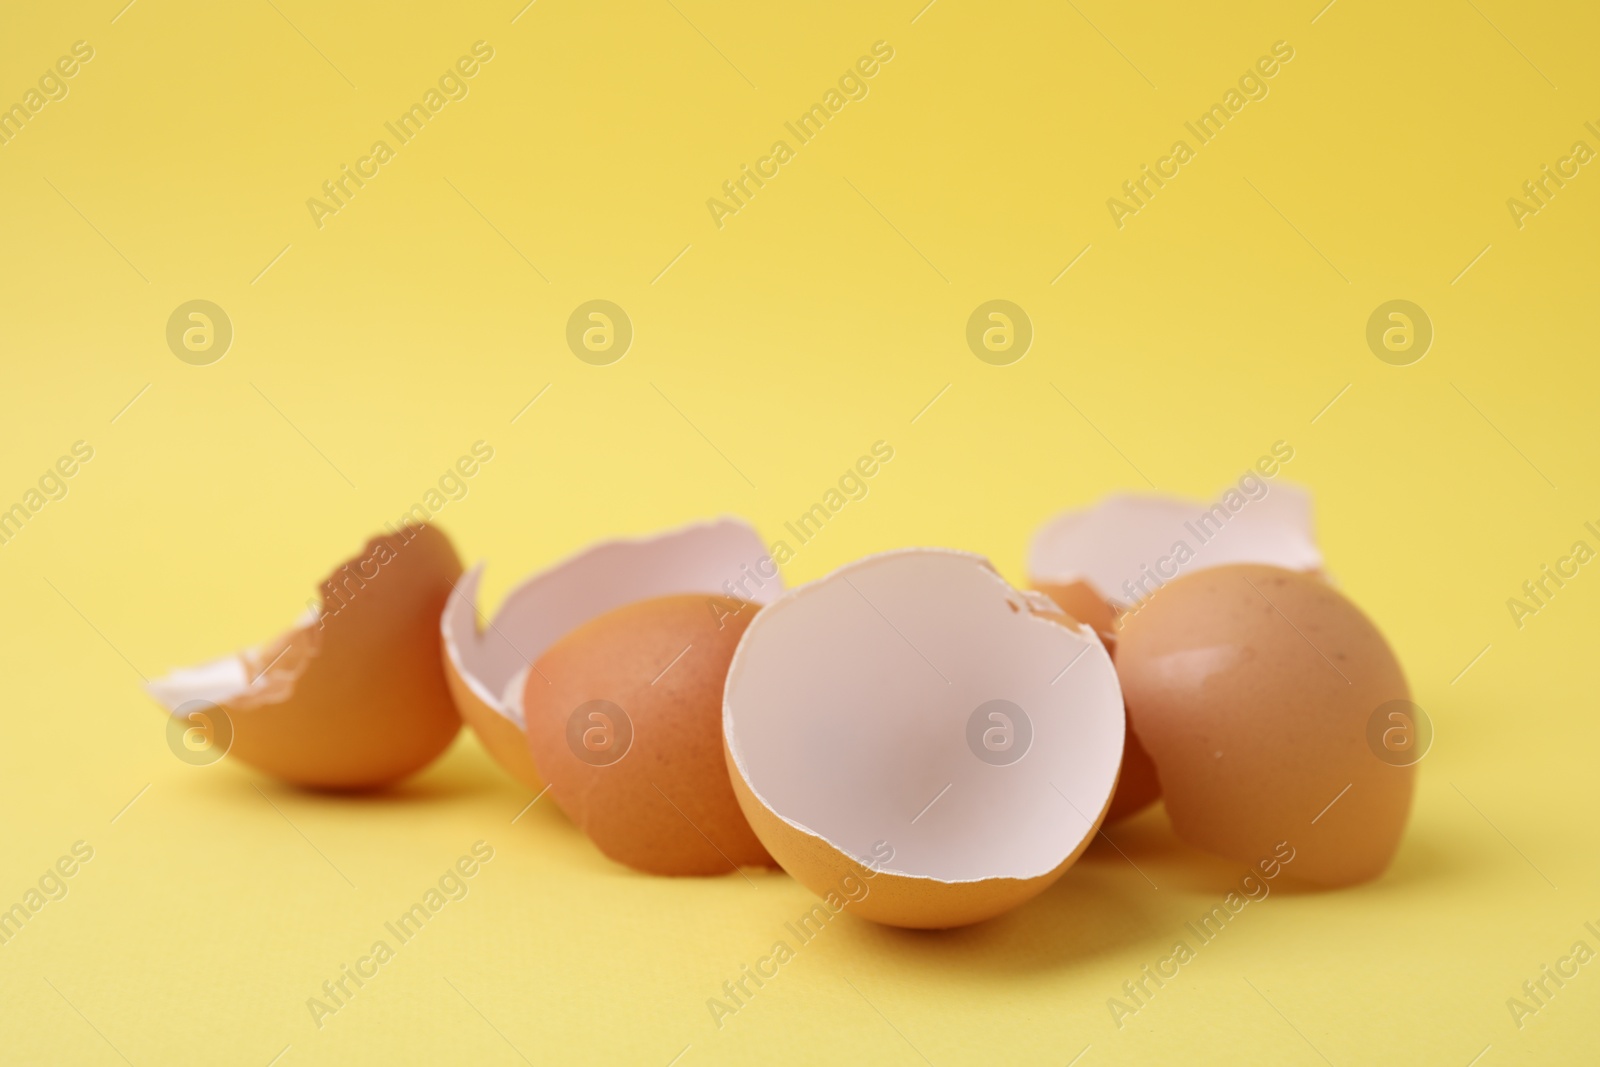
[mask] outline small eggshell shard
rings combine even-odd
[[[531,758],[525,734],[521,704],[524,679],[531,665],[558,639],[589,620],[635,601],[677,594],[728,595],[763,604],[782,591],[782,582],[756,531],[738,520],[721,519],[642,539],[609,541],[592,547],[524,581],[507,595],[491,621],[476,608],[484,564],[476,564],[452,593],[440,622],[446,672],[461,714],[495,760],[517,780],[536,793],[545,785]]]
[[[228,755],[286,781],[311,788],[355,790],[383,787],[420,770],[445,750],[462,724],[448,690],[437,644],[438,618],[462,566],[445,534],[430,526],[406,526],[370,540],[361,554],[338,567],[321,585],[322,605],[305,622],[268,645],[196,667],[178,670],[147,685],[152,696],[172,714],[182,716],[198,703],[219,707],[232,734]]]
[[[1381,875],[1396,852],[1407,820],[1413,788],[1414,767],[1392,765],[1371,750],[1366,733],[1376,708],[1409,695],[1402,669],[1380,632],[1355,605],[1315,575],[1269,566],[1239,564],[1203,570],[1171,582],[1122,624],[1117,660],[1132,724],[1158,769],[1165,805],[1177,836],[1198,847],[1244,864],[1269,861],[1284,843],[1295,859],[1286,868],[1294,877],[1331,886],[1358,883]]]
[[[1239,487],[1230,487],[1210,506],[1174,498],[1140,495],[1112,495],[1092,509],[1064,513],[1041,527],[1029,547],[1028,568],[1031,583],[1037,588],[1086,587],[1070,601],[1088,614],[1086,594],[1096,595],[1118,613],[1129,609],[1181,574],[1236,563],[1259,563],[1306,571],[1320,570],[1324,562],[1313,538],[1310,494],[1292,485],[1270,485],[1259,478],[1260,496],[1247,496]],[[1097,619],[1082,619],[1104,632]]]
[[[1108,807],[1122,756],[1125,717],[1118,681],[1105,647],[1089,629],[1070,620],[1045,599],[1015,591],[979,556],[941,549],[909,549],[868,557],[785,595],[758,613],[741,641],[729,671],[723,714],[724,739],[735,792],[758,837],[784,869],[828,902],[843,901],[857,915],[896,927],[945,928],[987,919],[1023,903],[1053,883],[1090,843]]]
[[[775,865],[739,809],[723,756],[721,710],[726,672],[737,643],[759,606],[727,597],[699,594],[659,597],[628,604],[584,623],[554,642],[527,675],[522,703],[532,759],[548,780],[552,798],[607,856],[636,870],[661,875],[710,875],[731,873],[739,867]]]
[[[1048,597],[1073,619],[1086,625],[1100,634],[1107,635],[1114,633],[1118,611],[1108,602],[1086,581],[1078,580],[1061,583],[1034,583],[1034,588]]]

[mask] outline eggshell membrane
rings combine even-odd
[[[446,535],[432,526],[404,526],[397,533],[371,538],[362,553],[344,563],[321,583],[322,613],[266,646],[172,674],[149,684],[148,690],[170,713],[197,699],[223,707],[234,733],[227,755],[287,781],[313,788],[352,790],[376,788],[404,778],[430,763],[450,744],[461,724],[441,666],[436,633],[438,616],[462,567]]]
[[[663,597],[633,603],[586,622],[555,642],[527,676],[523,701],[529,750],[549,781],[551,797],[606,855],[637,870],[662,875],[709,875],[730,873],[740,866],[776,866],[742,815],[722,753],[721,705],[727,668],[739,639],[759,608],[752,603],[700,594]],[[592,700],[607,700],[621,708],[632,726],[631,744],[619,760],[598,766],[579,758],[569,740],[569,720],[575,711]]]
[[[1030,545],[1028,561],[1029,582],[1038,588],[1083,585],[1120,613],[1155,591],[1159,583],[1211,567],[1240,563],[1263,563],[1295,570],[1320,571],[1324,560],[1314,541],[1309,493],[1290,484],[1268,484],[1266,496],[1246,502],[1232,513],[1222,503],[1198,504],[1176,498],[1147,495],[1113,495],[1091,509],[1064,513],[1041,527]],[[1185,543],[1194,555],[1180,566],[1169,562],[1161,575],[1161,560],[1172,557],[1175,544]]]
[[[446,671],[457,706],[493,758],[517,780],[536,793],[545,785],[531,758],[523,726],[521,702],[524,679],[533,663],[558,639],[586,621],[627,604],[654,597],[688,593],[726,596],[725,585],[732,582],[742,598],[760,604],[782,592],[782,576],[764,577],[762,561],[771,562],[756,531],[735,519],[720,519],[645,538],[616,540],[595,545],[529,578],[507,595],[491,621],[476,608],[485,563],[477,563],[456,586],[439,623]]]
[[[1142,610],[1124,620],[1117,661],[1132,722],[1158,770],[1167,810],[1178,836],[1198,847],[1247,865],[1269,858],[1280,841],[1296,849],[1288,874],[1334,887],[1364,881],[1383,873],[1398,847],[1410,807],[1415,768],[1385,764],[1367,747],[1366,728],[1373,711],[1389,700],[1409,699],[1404,674],[1382,635],[1354,604],[1314,575],[1269,566],[1231,565],[1187,575],[1163,587]]]
[[[1025,902],[1055,881],[1089,844],[1108,808],[1120,763],[1124,728],[1120,689],[1104,644],[1041,597],[1019,593],[978,556],[941,549],[908,549],[865,558],[784,596],[756,615],[730,666],[723,716],[726,755],[736,794],[759,839],[790,874],[824,898],[848,877],[871,878],[868,895],[846,906],[859,916],[899,927],[944,928],[988,919]],[[970,723],[991,699],[1015,702],[1031,723],[1032,743],[1020,759],[1002,766],[983,761],[969,745]]]

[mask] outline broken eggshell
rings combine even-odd
[[[785,595],[758,613],[738,646],[728,676],[722,719],[726,756],[740,804],[763,844],[789,873],[827,901],[849,896],[852,912],[883,924],[941,929],[983,920],[1022,904],[1054,882],[1088,845],[1108,808],[1122,756],[1124,717],[1119,683],[1103,643],[1040,596],[1015,591],[983,557],[944,549],[907,549],[868,557]]]
[[[761,604],[782,592],[782,577],[757,574],[770,559],[756,531],[739,520],[720,519],[641,539],[610,541],[593,546],[530,578],[507,594],[492,620],[483,619],[475,604],[485,564],[476,564],[457,586],[440,620],[446,672],[460,712],[495,759],[529,789],[539,793],[546,785],[529,752],[522,705],[523,685],[531,667],[556,641],[590,620],[621,607],[655,597],[681,594],[736,595]]]
[[[553,643],[526,676],[523,704],[529,748],[555,802],[607,857],[648,874],[683,876],[728,874],[742,866],[776,866],[740,811],[723,757],[721,715],[724,682],[735,646],[759,608],[752,602],[696,593],[633,602],[583,624]]]
[[[1106,817],[1106,822],[1113,822],[1140,812],[1160,798],[1160,784],[1153,764],[1129,722],[1126,726],[1123,760],[1116,791]],[[1047,596],[1071,618],[1090,627],[1103,642],[1114,662],[1116,657],[1116,639],[1113,630],[1116,618],[1115,611],[1082,582],[1069,585],[1036,585],[1034,590]]]
[[[185,718],[196,706],[215,705],[223,709],[232,735],[227,754],[286,781],[311,788],[354,790],[382,787],[420,770],[445,750],[461,726],[447,687],[437,647],[437,619],[462,568],[446,535],[432,526],[403,526],[397,532],[372,538],[361,554],[338,567],[320,586],[321,604],[303,623],[269,645],[179,671],[147,684],[148,692],[170,713]]]
[[[1315,575],[1268,566],[1237,564],[1188,574],[1170,583],[1122,624],[1117,659],[1131,721],[1158,770],[1168,814],[1177,836],[1206,851],[1249,865],[1271,858],[1283,842],[1293,851],[1292,876],[1338,887],[1378,877],[1399,847],[1411,802],[1415,768],[1383,761],[1369,746],[1367,732],[1375,710],[1409,695],[1402,669],[1380,632],[1354,604]]]
[[[1319,571],[1324,562],[1313,538],[1310,494],[1289,484],[1273,488],[1257,478],[1267,491],[1257,498],[1231,486],[1210,507],[1167,496],[1112,495],[1094,508],[1065,513],[1041,527],[1030,547],[1028,563],[1031,587],[1051,597],[1067,614],[1091,627],[1104,638],[1115,659],[1118,621],[1167,582],[1182,574],[1238,562],[1273,564],[1296,570]],[[1108,822],[1136,814],[1160,798],[1162,788],[1155,768],[1131,720],[1124,764]]]
[[[1094,508],[1064,513],[1042,526],[1030,545],[1027,564],[1030,582],[1036,589],[1049,586],[1063,608],[1101,631],[1105,617],[1090,598],[1097,597],[1116,614],[1130,609],[1176,576],[1231,563],[1258,563],[1305,571],[1319,571],[1324,563],[1313,537],[1310,494],[1289,484],[1271,486],[1258,479],[1266,491],[1254,499],[1232,486],[1209,506],[1171,497],[1126,494],[1110,496]]]

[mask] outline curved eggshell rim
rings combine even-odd
[[[1133,605],[1122,583],[1141,580],[1141,572],[1155,569],[1181,539],[1194,555],[1171,575],[1156,575],[1162,582],[1212,567],[1238,563],[1259,563],[1319,573],[1325,564],[1314,537],[1310,492],[1292,484],[1267,485],[1265,496],[1246,502],[1215,531],[1195,525],[1218,506],[1160,494],[1115,494],[1088,508],[1063,512],[1042,525],[1029,543],[1027,567],[1030,583],[1064,585],[1082,581],[1120,613]]]
[[[462,723],[450,693],[434,633],[434,623],[462,566],[447,535],[431,524],[406,524],[368,539],[362,551],[333,568],[320,584],[321,606],[273,641],[146,683],[147,692],[171,715],[182,718],[193,701],[216,705],[232,724],[231,741],[222,753],[288,782],[316,789],[357,790],[385,786],[420,770],[446,750]]]
[[[722,583],[738,581],[748,567],[770,557],[754,528],[740,519],[724,517],[636,538],[611,539],[588,547],[528,577],[505,596],[492,619],[481,626],[476,601],[486,563],[476,563],[458,583],[441,616],[440,629],[447,665],[478,700],[522,730],[521,677],[553,643],[587,621],[630,603],[659,596],[682,594],[728,595]],[[774,575],[740,597],[762,605],[783,592],[783,581],[773,564]],[[488,677],[486,659],[497,654],[515,658],[498,693]],[[490,650],[491,640],[511,652]]]
[[[450,655],[442,653],[445,674],[452,698],[462,719],[474,732],[492,757],[521,784],[535,793],[542,791],[547,784],[534,764],[522,728],[493,705],[483,700],[478,692],[462,674]]]
[[[881,879],[890,890],[888,907],[883,906],[883,892],[874,900],[871,889],[859,900],[846,903],[843,909],[865,919],[885,925],[911,929],[947,929],[989,920],[1024,904],[1055,884],[1083,854],[1103,825],[1116,791],[1115,782],[1105,805],[1077,847],[1052,870],[1029,878],[996,877],[961,881],[951,881],[870,868],[868,864],[840,850],[829,841],[784,818],[761,802],[738,768],[725,737],[724,748],[734,788],[742,810],[765,847],[772,853],[769,837],[787,833],[803,835],[801,849],[823,859],[820,864],[876,883]],[[792,862],[784,870],[821,899],[839,887],[837,883],[814,884],[812,862]]]
[[[200,663],[171,669],[163,676],[145,681],[144,691],[170,714],[177,715],[182,707],[194,701],[230,705],[240,710],[268,709],[292,700],[295,682],[322,650],[327,591],[342,572],[372,558],[379,545],[392,545],[398,537],[401,549],[426,530],[441,538],[453,557],[454,547],[443,532],[425,525],[409,525],[367,538],[361,550],[342,559],[316,587],[323,607],[308,605],[293,624],[270,639]]]
[[[1099,654],[1117,691],[1116,714],[1126,727],[1119,682],[1106,647],[1092,628],[1071,618],[1044,594],[1011,586],[985,556],[960,550],[936,547],[906,547],[868,555],[784,593],[767,606],[774,611],[815,591],[826,582],[896,557],[933,554],[969,560],[989,573],[1000,588],[1023,601],[1029,617],[1043,625],[1057,626],[1074,634],[1086,643],[1085,655]],[[744,805],[747,792],[751,803],[801,836],[859,866],[864,865],[823,834],[779,811],[751,781],[737,742],[731,692],[764,620],[765,610],[757,615],[739,642],[729,666],[723,701],[723,734],[725,754],[736,792]],[[998,882],[1029,884],[1043,878],[1053,882],[1081,853],[1099,830],[1115,794],[1122,758],[1121,743],[1112,761],[1112,782],[1097,816],[1089,821],[1076,846],[1058,864],[1040,874],[1021,877],[1001,875],[966,878],[947,878],[901,871],[879,871],[879,876],[890,875],[912,882],[931,886],[952,887]],[[757,828],[764,820],[747,808],[745,817]],[[771,844],[763,838],[763,844],[776,855]]]

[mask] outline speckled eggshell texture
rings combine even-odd
[[[1395,656],[1377,629],[1353,603],[1315,575],[1247,563],[1213,568],[1178,578],[1123,620],[1116,658],[1132,723],[1156,766],[1174,832],[1192,845],[1247,865],[1271,858],[1282,841],[1295,851],[1288,874],[1331,887],[1361,882],[1381,875],[1396,852],[1407,820],[1415,767],[1386,763],[1368,746],[1369,721],[1382,704],[1408,698],[1407,684]]]
[[[738,640],[760,607],[718,595],[678,595],[649,599],[618,608],[582,624],[551,645],[527,675],[522,702],[532,760],[549,783],[552,798],[607,856],[636,870],[663,875],[711,875],[732,873],[738,866],[774,866],[739,808],[722,754],[721,707],[727,670]]]

